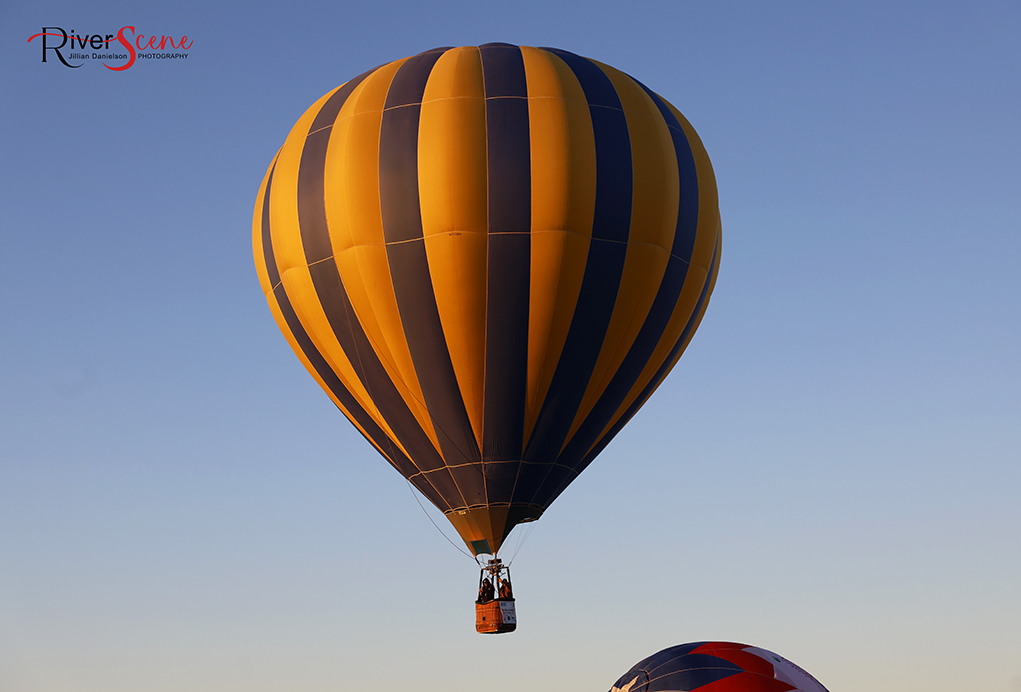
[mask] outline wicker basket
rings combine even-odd
[[[497,599],[482,603],[476,603],[476,628],[478,633],[500,633],[511,632],[516,629],[516,615],[514,599]]]

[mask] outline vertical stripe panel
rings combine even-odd
[[[388,91],[381,123],[379,153],[379,189],[384,236],[387,244],[419,239],[423,238],[418,185],[418,132],[422,98],[428,76],[440,53],[430,52],[409,58],[397,71]]]
[[[438,312],[447,348],[463,402],[478,446],[482,446],[483,420],[483,397],[485,364],[487,207],[486,118],[482,64],[478,48],[450,49],[437,60],[425,88],[419,126],[418,149],[419,192],[426,253]]]
[[[698,181],[698,211],[697,232],[691,255],[690,264],[710,270],[716,250],[716,232],[719,222],[719,204],[716,181],[711,162],[699,137],[692,126],[670,102],[663,101],[681,126],[692,152]]]
[[[488,166],[488,277],[486,295],[486,345],[483,461],[520,460],[522,454],[527,370],[531,205],[530,201],[531,183],[529,119],[526,78],[521,52],[517,47],[489,45],[480,48],[485,81]],[[509,502],[512,485],[505,482],[492,482],[486,494],[489,502]]]
[[[690,263],[696,237],[699,206],[699,191],[698,178],[693,153],[682,128],[675,115],[660,96],[638,82],[657,106],[669,129],[677,159],[678,167],[680,197],[678,207],[678,217],[671,254]]]
[[[596,149],[596,196],[592,235],[594,239],[627,242],[631,223],[633,184],[632,155],[627,123],[620,100],[612,83],[603,71],[593,62],[569,52],[555,49],[547,49],[562,59],[574,73],[582,85],[592,118]]]
[[[297,183],[297,215],[306,262],[309,265],[334,255],[329,233],[324,202],[324,179],[326,152],[334,121],[353,90],[375,70],[370,70],[344,84],[332,94],[319,110],[309,128],[302,151]]]
[[[447,467],[456,467],[479,460],[478,447],[463,403],[447,349],[433,291],[424,243],[418,191],[418,130],[422,99],[429,73],[442,52],[432,51],[408,59],[396,73],[388,93],[380,131],[380,196],[384,235],[387,245],[387,256],[404,332]],[[476,498],[484,498],[484,480],[477,469],[474,477],[456,479],[462,500],[469,505],[477,503]]]
[[[271,173],[275,166],[277,158],[275,154],[260,185],[253,213],[252,227],[253,231],[253,257],[260,286],[264,295],[270,294],[273,288],[273,284],[270,279],[266,264],[263,243],[263,234],[265,230],[262,217],[268,212],[265,208],[266,190]]]
[[[551,385],[526,448],[525,458],[530,461],[553,462],[562,447],[596,361],[613,309],[626,255],[626,242],[630,221],[632,186],[631,154],[626,119],[612,85],[604,73],[591,62],[570,53],[550,49],[569,66],[579,80],[589,104],[596,150],[596,193],[592,240],[587,260],[580,294],[563,351],[557,364]],[[514,494],[516,500],[531,501],[522,488]]]
[[[529,320],[528,332],[529,346],[524,439],[530,438],[564,346],[580,292],[591,238],[596,192],[596,151],[590,111],[581,84],[563,60],[547,51],[534,48],[522,48],[529,98],[529,125],[531,149],[531,203],[532,219]]]
[[[273,179],[275,184],[266,190],[271,200],[269,209],[274,260],[280,276],[292,267],[306,266],[305,254],[297,224],[299,199],[298,178],[301,156],[309,128],[321,108],[340,87],[320,99],[301,116],[289,134],[278,154]]]

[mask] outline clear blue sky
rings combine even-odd
[[[672,644],[705,639],[735,640],[771,649],[801,664],[835,692],[1021,691],[1021,498],[1021,6],[1016,2],[956,3],[380,2],[169,3],[143,10],[137,2],[7,2],[0,9],[0,296],[0,692],[467,689],[602,692],[637,660]],[[641,413],[536,525],[513,565],[521,626],[513,636],[481,637],[472,630],[476,566],[440,537],[403,482],[347,423],[297,361],[277,330],[257,284],[249,246],[252,209],[261,176],[294,121],[318,96],[372,66],[438,46],[491,42],[557,46],[601,60],[632,74],[678,106],[702,136],[719,180],[725,246],[719,280],[704,322],[679,366]],[[40,62],[40,43],[26,40],[46,25],[105,35],[125,26],[195,41],[186,60],[140,62],[123,72]]]

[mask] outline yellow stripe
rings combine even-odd
[[[528,92],[532,185],[530,291],[525,433],[526,443],[531,434],[563,349],[580,292],[591,237],[596,193],[595,143],[589,108],[582,87],[569,67],[555,54],[535,48],[522,48]]]
[[[611,81],[621,101],[627,120],[633,163],[633,188],[631,222],[628,240],[629,246],[639,243],[655,245],[669,252],[672,248],[676,228],[680,197],[678,166],[674,144],[667,124],[654,101],[633,79],[613,67],[592,61],[601,68]]]
[[[410,457],[397,438],[370,396],[336,337],[318,296],[308,267],[293,267],[282,275],[282,283],[294,311],[316,349],[357,402],[404,454]]]
[[[701,267],[691,267],[682,290],[680,299],[661,340],[633,388],[599,436],[599,440],[612,428],[648,385],[676,344],[691,316],[706,279],[706,272]],[[697,329],[705,313],[717,278],[720,259],[719,245],[723,240],[718,220],[715,247],[716,257],[712,272],[708,277],[710,284],[707,298],[703,303],[695,321],[694,327],[688,334],[687,338],[665,370],[661,379],[646,396],[651,396],[680,359]]]
[[[269,180],[278,156],[278,152],[274,156],[260,185],[253,214],[253,253],[258,279],[264,295],[269,294],[272,288],[265,259],[262,222],[266,190]]]
[[[600,435],[600,439],[612,427],[642,393],[662,366],[676,344],[689,320],[700,296],[706,275],[705,270],[697,267],[690,267],[677,305],[658,344],[634,385]],[[667,369],[667,373],[674,367],[672,363]]]
[[[400,60],[379,68],[354,89],[340,112],[332,130],[326,158],[324,176],[326,216],[338,271],[357,318],[381,363],[417,421],[438,451],[439,445],[406,342],[386,255],[379,196],[378,155],[380,126],[385,98],[394,74],[405,60]]]
[[[324,103],[338,89],[334,89],[314,103],[296,123],[279,151],[270,194],[270,227],[273,254],[280,276],[293,267],[306,265],[298,220],[297,197],[297,182],[302,152],[310,126]]]
[[[686,118],[671,104],[664,99],[664,101],[681,125],[690,147],[695,161],[699,191],[699,212],[696,238],[691,259],[692,264],[708,270],[712,259],[717,240],[717,231],[719,227],[719,201],[716,181],[711,162],[700,138]]]
[[[484,83],[481,57],[476,47],[447,50],[436,62],[426,84],[420,118],[418,148],[418,175],[423,231],[431,280],[443,333],[462,399],[478,445],[482,447],[485,358],[487,274],[487,132]]]
[[[626,356],[646,319],[658,292],[666,270],[676,228],[680,192],[676,156],[669,130],[656,105],[644,90],[628,76],[613,68],[593,61],[605,72],[616,90],[626,116],[632,152],[633,184],[631,220],[626,258],[613,311],[594,370],[566,441],[566,445],[595,405]]]
[[[721,253],[717,252],[712,272],[708,277],[710,284],[707,297],[701,307],[694,320],[693,328],[689,331],[685,340],[676,354],[670,363],[664,376],[656,386],[658,388],[667,375],[676,365],[699,327],[707,309],[717,279]],[[722,235],[719,231],[715,237],[716,242],[714,248],[722,242]]]

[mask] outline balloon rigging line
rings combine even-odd
[[[512,564],[518,553],[529,537],[535,525],[535,521],[529,522],[528,527],[519,539],[514,551],[507,563],[508,568]]]
[[[442,531],[422,504],[417,495],[413,486],[410,481],[406,479],[410,491],[418,504],[429,520],[441,535],[459,552],[472,559],[478,564],[480,564],[477,557],[474,557],[458,546]]]

